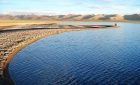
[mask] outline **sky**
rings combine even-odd
[[[129,14],[140,13],[140,0],[0,0],[0,14],[20,14],[24,13],[29,14],[27,13],[38,14],[46,14],[50,15],[68,14],[123,14]]]

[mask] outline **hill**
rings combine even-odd
[[[0,20],[65,20],[63,21],[67,20],[68,22],[68,20],[73,21],[140,21],[140,14],[124,15],[113,14],[111,15],[100,14],[94,15],[95,14],[87,15],[78,15],[71,14],[67,15],[55,15],[51,16],[45,15],[0,15]]]

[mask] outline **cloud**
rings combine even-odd
[[[93,6],[89,6],[88,8],[93,9],[121,9],[126,7],[123,5],[116,5],[118,6],[110,5],[91,5]]]
[[[116,3],[118,0],[117,1],[113,0],[95,0],[96,2],[105,3],[109,3],[107,4],[112,3]]]
[[[88,7],[88,8],[95,10],[96,9],[97,10],[106,9],[110,9],[112,7],[109,6],[104,6],[96,5]]]
[[[106,1],[111,2],[115,0],[103,0]]]
[[[84,12],[91,13],[108,13],[108,12],[115,13],[120,13],[120,11],[127,12],[125,13],[132,12],[139,12],[140,5],[139,2],[138,4],[139,0],[136,2],[136,0],[128,0],[130,1],[122,0],[23,0],[25,1],[19,0],[0,0],[0,12],[5,11],[11,10],[12,11],[22,12],[27,11],[36,13],[36,12],[44,14],[47,13],[43,11],[52,11],[49,13],[55,14],[55,13],[59,14],[68,13],[86,13]],[[27,3],[29,4],[26,4]],[[134,10],[131,10],[132,9]]]

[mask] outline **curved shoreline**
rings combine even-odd
[[[14,36],[10,37],[10,36],[5,38],[8,39],[9,37],[9,41],[10,39],[12,40],[8,46],[7,45],[7,44],[3,46],[6,46],[6,50],[4,47],[2,50],[5,50],[3,51],[4,53],[3,58],[0,59],[0,82],[6,79],[8,79],[6,75],[5,77],[5,75],[9,74],[7,73],[8,71],[8,65],[9,63],[16,54],[21,50],[30,44],[34,42],[47,36],[48,36],[61,33],[71,31],[86,30],[85,28],[100,28],[113,27],[113,25],[94,25],[88,26],[82,25],[84,26],[80,25],[83,27],[78,27],[75,29],[71,25],[65,26],[67,27],[63,26],[62,28],[54,29],[39,29],[41,28],[34,30],[27,30],[29,29],[25,30],[27,29],[21,30],[16,30],[12,31],[13,33],[14,34],[11,33],[12,36],[13,34],[16,35],[16,37]],[[6,33],[10,32],[9,33],[11,32],[6,30],[5,33]],[[0,57],[2,56],[1,54],[1,48],[0,51]],[[11,42],[12,44],[14,46],[11,46]],[[3,84],[6,85],[10,85],[8,84]],[[9,78],[10,76],[10,75],[8,76]],[[7,83],[9,82],[8,80]],[[19,34],[19,38],[18,36]],[[0,38],[1,40],[1,36]],[[14,39],[15,38],[15,41]],[[18,45],[15,45],[16,44]]]
[[[82,30],[80,29],[59,29],[55,30],[52,30],[50,34],[47,33],[41,36],[39,36],[37,37],[26,41],[26,43],[24,42],[22,42],[17,46],[16,47],[14,50],[12,50],[10,54],[6,56],[8,57],[2,61],[3,65],[1,72],[2,70],[2,73],[0,79],[0,83],[1,81],[0,85],[2,82],[2,85],[14,85],[14,84],[11,78],[10,77],[8,70],[8,65],[9,63],[18,52],[30,44],[36,41],[38,41],[38,40],[51,35],[63,33],[64,32],[75,31]]]
[[[59,34],[64,32],[73,31],[82,30],[80,29],[75,29],[77,30],[72,29],[68,30],[67,28],[66,30],[58,31],[60,30],[56,31],[53,31],[55,32],[51,34],[47,34],[43,36],[29,40],[30,41],[26,41],[27,43],[22,44],[21,42],[20,44],[15,50],[14,49],[10,55],[8,55],[9,58],[7,60],[7,64],[11,61],[14,56],[21,50],[26,47],[30,44],[31,44],[45,37],[50,36],[55,34]]]

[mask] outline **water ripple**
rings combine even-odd
[[[40,40],[30,45],[22,50],[18,53],[17,54],[10,63],[9,66],[9,71],[12,78],[15,81],[16,85],[140,85],[140,50],[140,38],[139,36],[140,32],[139,25],[134,29],[132,30],[131,26],[135,27],[135,24],[131,24],[121,23],[119,24],[123,26],[123,28],[117,29],[110,29],[92,30],[80,31],[65,33],[53,36],[48,37]]]

